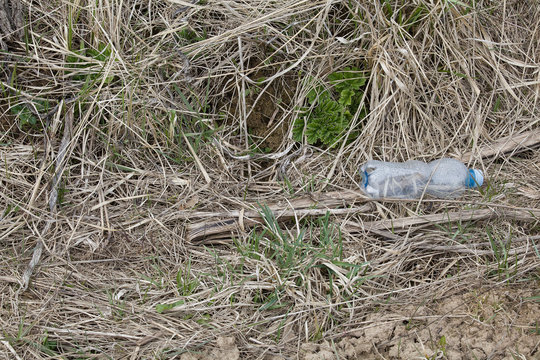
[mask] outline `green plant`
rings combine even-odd
[[[160,313],[160,314],[172,309],[176,307],[177,306],[182,305],[185,303],[184,300],[179,300],[172,303],[160,304],[158,304],[156,306],[156,312]]]
[[[198,94],[191,92],[187,94],[177,85],[173,83],[173,89],[181,102],[189,112],[189,117],[182,113],[179,115],[178,120],[172,124],[173,120],[177,117],[177,112],[172,109],[170,117],[169,136],[170,139],[176,139],[170,144],[171,148],[178,147],[177,152],[176,161],[181,163],[191,158],[191,154],[186,156],[184,155],[183,147],[179,146],[185,141],[189,141],[195,152],[199,152],[201,148],[204,144],[212,142],[214,138],[221,128],[213,128],[204,120],[206,115],[209,111],[210,106],[209,102],[210,92],[209,84],[208,82],[204,93]]]
[[[9,214],[16,214],[20,209],[21,208],[17,205],[7,204],[6,208],[2,216],[2,218],[6,218]]]
[[[434,346],[436,350],[434,354],[429,358],[431,359],[437,359],[441,357],[441,355],[445,357],[447,356],[447,341],[445,335],[442,335],[439,339],[434,345]]]
[[[486,232],[497,264],[497,270],[492,271],[491,274],[497,274],[499,282],[504,275],[508,280],[517,273],[518,259],[516,254],[512,260],[510,252],[512,242],[511,239],[511,233],[507,241],[503,241],[500,236],[498,236],[492,232],[490,228],[486,228]],[[512,265],[514,269],[512,271]]]
[[[65,58],[69,68],[73,69],[73,79],[83,81],[87,83],[93,84],[100,80],[105,67],[105,63],[114,55],[109,44],[99,42],[95,48],[85,46],[85,42],[81,41],[80,45],[78,50],[73,50],[71,54]],[[108,85],[112,83],[115,77],[113,75],[109,75],[104,79],[104,83]],[[97,64],[99,68],[94,68]]]
[[[470,222],[460,221],[454,222],[450,221],[437,224],[433,225],[447,234],[448,238],[451,243],[457,242],[461,244],[468,243],[473,235],[472,231],[474,228],[474,224]]]
[[[123,319],[126,314],[126,307],[127,309],[126,301],[121,300],[121,296],[119,296],[120,292],[113,292],[106,290],[107,297],[110,305],[111,314],[114,319],[119,321]]]
[[[203,29],[203,31],[202,35],[201,35],[190,29],[183,29],[175,33],[175,35],[176,39],[181,43],[193,44],[203,40],[207,40],[207,35],[205,31]]]
[[[36,129],[40,128],[41,124],[38,118],[29,108],[29,107],[22,103],[12,106],[10,110],[13,115],[17,116],[20,127],[28,127]],[[49,102],[46,100],[33,100],[32,105],[37,112],[41,114],[46,114],[49,110]]]
[[[176,274],[175,281],[176,279],[176,287],[180,296],[185,297],[189,296],[195,293],[200,284],[197,278],[192,274],[191,269],[191,260],[189,259],[186,264],[180,267]],[[167,303],[157,304],[155,308],[157,313],[162,313],[172,309],[177,306],[182,305],[186,302],[184,299],[180,299],[171,303]]]
[[[478,188],[478,190],[483,197],[485,202],[489,202],[494,201],[498,197],[502,196],[506,192],[508,192],[505,186],[505,182],[497,182],[487,179],[484,184],[484,186]]]
[[[350,295],[358,289],[370,276],[365,274],[368,270],[368,263],[355,264],[344,261],[342,235],[338,228],[332,224],[329,212],[321,218],[307,219],[297,224],[297,233],[293,234],[282,227],[271,209],[264,205],[259,208],[264,224],[262,229],[255,229],[245,242],[235,239],[234,243],[239,254],[243,257],[260,261],[265,259],[272,262],[280,271],[281,282],[270,291],[266,290],[258,290],[254,295],[254,301],[260,304],[260,311],[282,308],[289,306],[286,283],[292,284],[296,287],[308,286],[306,280],[313,276],[314,272],[319,273],[329,281],[329,291],[328,296],[333,297],[338,294],[333,291],[334,287]],[[245,271],[241,269],[234,272]]]
[[[42,350],[41,351],[50,356],[56,356],[61,353],[61,349],[59,347],[58,341],[52,340],[50,340],[48,335],[49,334],[45,333],[38,347]]]
[[[199,285],[199,281],[191,274],[191,261],[190,259],[184,269],[182,266],[178,271],[176,277],[176,282],[177,288],[181,296],[188,296],[194,293]]]
[[[383,12],[387,19],[399,24],[401,28],[413,36],[421,23],[422,25],[421,19],[429,15],[429,11],[424,3],[416,4],[410,6],[398,5],[394,2],[383,0],[382,5]]]
[[[535,325],[534,329],[531,329],[530,331],[531,333],[536,335],[540,335],[540,327],[538,321],[535,321]]]
[[[12,115],[14,115],[19,126],[23,131],[32,130],[37,133],[42,131],[46,124],[41,120],[51,111],[51,105],[48,99],[41,97],[31,95],[26,88],[23,91],[18,83],[17,66],[15,65],[12,71],[9,87],[4,86],[4,84],[0,82],[0,93],[10,106],[9,110]],[[21,65],[26,66],[31,61],[24,56],[21,60]],[[21,96],[25,92],[27,93]]]
[[[327,77],[331,88],[321,85],[314,88],[307,94],[307,101],[310,106],[303,109],[303,113],[295,122],[293,126],[293,136],[296,141],[302,141],[304,134],[308,143],[314,145],[319,144],[330,148],[336,145],[349,130],[355,114],[360,110],[360,118],[364,118],[368,111],[362,101],[367,77],[365,72],[353,67],[354,68],[346,68],[342,71],[332,73]],[[350,131],[347,141],[357,136],[357,131]]]
[[[265,224],[265,232],[271,234],[272,240],[270,244],[271,251],[269,255],[271,259],[275,260],[277,265],[288,274],[290,272],[304,260],[308,251],[309,244],[304,241],[305,229],[301,229],[297,236],[292,238],[286,232],[282,230],[272,211],[266,205],[261,207],[261,215]]]

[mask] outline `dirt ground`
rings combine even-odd
[[[533,295],[530,290],[508,289],[504,291],[471,292],[462,296],[458,295],[449,297],[437,303],[432,307],[418,307],[405,306],[400,310],[369,315],[369,320],[374,323],[366,329],[357,331],[350,335],[334,339],[333,343],[326,341],[322,345],[304,344],[302,348],[306,360],[342,358],[340,359],[410,359],[414,358],[437,359],[495,359],[538,358],[540,339],[538,331],[538,317],[540,313],[538,304],[525,300]]]
[[[405,305],[401,307],[394,306],[368,315],[358,326],[357,330],[334,336],[319,343],[307,342],[300,344],[299,358],[307,360],[354,359],[502,359],[537,359],[540,355],[540,339],[539,324],[540,306],[531,289],[509,288],[501,290],[477,290],[461,295],[454,295],[425,306],[417,306]],[[218,338],[214,344],[197,352],[185,353],[181,355],[181,360],[223,359],[228,360],[243,359],[241,348],[233,336],[224,336]],[[262,358],[270,360],[283,359],[288,357],[273,354]]]

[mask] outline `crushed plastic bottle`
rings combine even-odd
[[[460,196],[466,189],[482,186],[484,178],[483,171],[475,169],[469,169],[459,160],[448,158],[444,158],[427,163],[415,160],[411,160],[401,163],[370,160],[361,167],[360,171],[362,178],[361,188],[369,197],[377,198],[417,199],[427,194],[439,198],[454,198]]]

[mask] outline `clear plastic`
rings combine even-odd
[[[410,160],[402,163],[388,162],[373,160],[369,161],[362,166],[360,171],[362,178],[361,188],[369,197],[376,198],[418,199],[426,194],[440,198],[454,198],[460,196],[466,189],[482,185],[483,175],[480,170],[468,170],[464,164],[455,159],[444,158],[427,163],[415,160]]]

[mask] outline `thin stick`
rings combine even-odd
[[[133,340],[140,340],[140,337],[131,335],[116,333],[109,332],[91,331],[80,330],[70,329],[62,329],[50,327],[43,327],[45,330],[59,334],[75,334],[87,336],[101,336],[108,337],[121,338]]]
[[[210,177],[205,169],[196,153],[184,133],[182,131],[182,135],[191,153],[194,158],[197,165],[203,176],[209,185],[212,181]]]
[[[413,226],[461,221],[471,221],[492,218],[504,217],[519,220],[536,220],[540,215],[540,210],[496,209],[478,209],[476,210],[469,210],[457,212],[438,214],[434,214],[422,216],[418,215],[395,219],[390,219],[361,223],[357,223],[348,221],[345,226],[349,231],[360,230],[368,231],[375,230],[393,230],[404,229]]]
[[[52,180],[51,188],[51,192],[49,196],[49,209],[52,214],[56,214],[56,205],[58,197],[58,188],[65,164],[64,161],[72,137],[73,117],[73,106],[65,114],[64,132],[57,157],[56,162],[55,174]],[[35,267],[39,263],[44,245],[43,240],[50,229],[53,220],[47,220],[43,230],[41,233],[33,252],[32,258],[22,276],[21,285],[21,291],[25,291],[29,284],[31,276]],[[46,160],[46,156],[45,154],[44,164]],[[59,108],[59,112],[63,109]]]
[[[366,212],[371,210],[371,204],[366,204],[360,207],[346,208],[336,208],[354,204],[356,202],[365,202],[369,200],[365,195],[359,192],[351,191],[336,191],[325,193],[314,193],[304,197],[296,199],[279,201],[267,206],[271,211],[275,213],[278,220],[282,221],[295,216],[319,216],[328,213],[338,215],[349,214],[359,212]],[[261,216],[258,210],[234,210],[227,212],[209,213],[211,212],[188,212],[190,218],[212,218],[212,220],[205,220],[187,225],[188,234],[187,241],[196,241],[208,236],[220,234],[225,234],[239,227],[240,215],[242,218],[244,227],[250,227],[260,223]]]
[[[10,344],[8,341],[2,340],[0,342],[10,351],[17,360],[22,360],[18,355],[14,349]]]
[[[378,235],[381,230],[392,231],[403,229],[413,226],[427,225],[461,221],[472,221],[493,218],[498,218],[502,217],[525,221],[537,220],[540,216],[540,210],[535,211],[523,210],[500,209],[496,211],[491,209],[479,209],[459,212],[421,216],[415,216],[361,223],[347,221],[343,226],[348,232],[363,231],[372,232]],[[191,242],[196,242],[206,237],[218,235],[225,235],[240,228],[238,219],[223,219],[217,220],[204,221],[188,225],[188,233],[187,240]],[[358,208],[342,209],[321,209],[287,210],[278,213],[276,217],[278,221],[283,221],[289,219],[295,215],[300,216],[321,216],[328,212],[333,215],[341,215],[369,211],[371,208],[368,204]],[[254,216],[250,211],[251,218],[244,217],[243,222],[244,227],[250,227],[260,224],[261,215]]]

